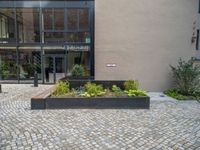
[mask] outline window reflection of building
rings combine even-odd
[[[15,41],[15,30],[14,9],[0,9],[0,40],[1,38],[0,43],[16,42]]]
[[[75,64],[82,65],[85,71],[87,77],[88,76],[90,75],[90,53],[88,52],[69,52],[68,55],[68,72],[70,76],[72,69]]]
[[[4,8],[0,8],[0,63],[4,62],[8,63],[6,71],[14,75],[6,78],[12,78],[29,79],[33,78],[33,71],[30,71],[35,69],[35,64],[37,64],[37,72],[41,74],[45,69],[40,67],[44,65],[44,61],[42,65],[42,57],[41,53],[46,54],[45,48],[51,49],[51,55],[62,54],[64,58],[67,58],[67,60],[62,58],[56,59],[56,68],[57,72],[61,72],[67,70],[69,74],[74,64],[82,64],[86,70],[91,70],[90,65],[92,49],[92,43],[91,16],[91,7],[89,3],[76,2],[69,2],[70,3],[74,3],[72,7],[64,7],[68,5],[63,5],[60,7],[53,8],[55,6],[51,4],[57,4],[57,2],[50,1],[46,3],[41,7],[35,2],[26,3],[21,1],[16,3],[15,7],[11,8],[10,4],[9,6]],[[67,46],[76,46],[72,49],[67,49]],[[4,45],[1,44],[6,44],[9,48],[4,49]],[[34,8],[33,7],[27,5],[35,3]],[[68,2],[62,2],[67,4]],[[77,7],[73,7],[77,4]],[[43,2],[40,4],[44,4]]]
[[[41,55],[40,51],[36,50],[28,49],[20,49],[19,52],[19,65],[20,75],[20,79],[31,79],[31,78],[33,79],[35,71],[37,71],[38,74],[41,74]]]
[[[16,50],[14,49],[0,49],[0,79],[17,79],[17,69]]]
[[[39,16],[39,9],[25,8],[21,8],[23,9],[17,9],[17,23],[19,34],[19,42],[22,43],[31,43],[40,42],[40,33]]]

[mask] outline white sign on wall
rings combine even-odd
[[[106,67],[115,67],[118,66],[114,63],[108,63],[107,62]]]

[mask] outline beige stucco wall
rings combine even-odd
[[[108,80],[123,79],[138,79],[142,88],[151,91],[162,91],[172,86],[172,81],[170,75],[170,71],[169,64],[175,65],[179,57],[186,59],[188,59],[195,55],[195,44],[191,44],[191,39],[193,31],[193,22],[197,20],[198,4],[198,0],[152,0],[154,1],[146,0],[95,0],[95,78],[98,79]],[[117,67],[106,67],[106,63],[116,63]]]

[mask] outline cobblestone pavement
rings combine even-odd
[[[151,99],[151,110],[111,109],[102,110],[88,109],[48,110],[30,110],[30,97],[50,87],[49,85],[41,85],[37,88],[35,88],[30,85],[18,85],[12,84],[10,85],[3,85],[3,89],[4,93],[0,94],[0,149],[29,150],[27,149],[37,150],[47,149],[70,150],[100,150],[98,149],[107,150],[127,150],[125,149],[148,150],[150,149],[155,150],[166,150],[170,149],[177,150],[200,150],[200,103],[193,101],[178,102],[178,101],[165,97],[158,93],[150,93]]]

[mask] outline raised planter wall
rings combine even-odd
[[[149,109],[150,103],[149,97],[145,97],[125,98],[109,98],[100,97],[96,98],[47,98],[45,101],[46,105],[46,109],[56,109],[73,108],[77,108],[96,109],[109,109],[113,108],[122,109],[128,108],[133,109]]]
[[[121,109],[149,109],[150,107],[150,98],[148,97],[128,97],[120,98],[116,97],[108,98],[103,97],[87,98],[53,98],[48,97],[44,98],[32,98],[31,101],[31,108],[34,109],[62,109],[71,108],[69,109],[77,108],[82,109],[80,108],[93,109],[110,109],[114,108]]]
[[[70,88],[76,88],[82,86],[88,82],[99,84],[100,84],[105,88],[110,88],[111,90],[112,86],[112,85],[116,85],[122,89],[124,89],[124,86],[123,85],[125,81],[123,80],[118,81],[120,80],[110,80],[112,81],[108,80],[110,81],[102,80],[96,80],[86,79],[82,80],[76,79],[69,79],[68,80],[70,84]],[[67,80],[66,78],[65,78],[61,80],[64,80],[62,81]]]
[[[150,107],[150,98],[148,97],[103,97],[83,98],[54,98],[50,97],[51,92],[52,88],[36,96],[31,99],[31,109],[64,109],[68,108],[72,109],[74,108],[97,109],[110,109],[114,108],[121,109],[149,109]],[[124,81],[99,81],[89,80],[93,83],[99,84],[103,85],[104,88],[111,88],[114,84],[118,86],[123,89],[123,85]],[[87,80],[69,80],[71,88],[76,88],[82,86],[89,81]]]

